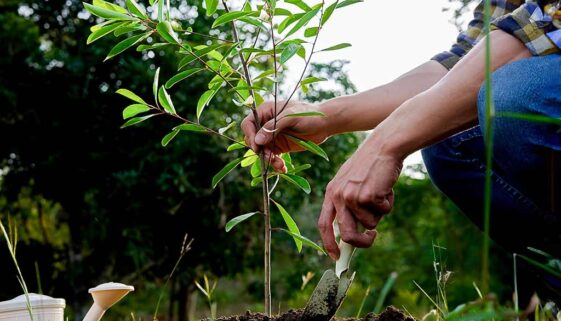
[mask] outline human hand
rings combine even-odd
[[[393,188],[400,174],[402,167],[402,160],[398,157],[394,156],[368,144],[368,140],[364,145],[360,147],[354,155],[345,162],[336,175],[327,186],[324,201],[318,223],[319,228],[324,245],[329,255],[335,260],[339,258],[339,248],[335,238],[333,226],[334,220],[338,224],[342,240],[356,247],[365,248],[372,246],[378,232],[374,230],[384,214],[388,213],[392,210],[394,202]],[[360,232],[359,224],[366,228],[366,232]]]
[[[287,117],[287,115],[308,112],[320,112],[319,106],[300,102],[289,103],[287,107],[277,117],[276,125],[274,120],[275,110],[274,102],[270,101],[262,104],[256,110],[260,121],[263,125],[261,129],[257,132],[256,121],[252,112],[240,123],[245,136],[245,142],[257,153],[264,147],[265,157],[270,158],[272,167],[282,172],[286,172],[286,167],[283,160],[279,155],[283,153],[303,150],[300,146],[287,138],[284,134],[295,136],[303,140],[310,140],[317,144],[324,142],[329,136],[327,129],[327,117],[317,116],[311,116]],[[278,111],[284,106],[284,102],[278,102],[277,107]]]

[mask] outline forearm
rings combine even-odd
[[[393,81],[385,85],[352,95],[339,97],[325,102],[320,105],[320,110],[327,115],[327,129],[330,135],[347,132],[369,130],[375,127],[386,118],[399,106],[404,102],[409,99],[428,89],[440,80],[447,72],[446,68],[434,61],[429,61],[412,70]]]
[[[467,55],[444,77],[436,84],[428,90],[407,101],[403,104],[382,123],[376,128],[365,144],[370,144],[403,158],[415,151],[432,144],[453,134],[474,125],[477,120],[477,108],[476,103],[479,89],[485,78],[485,42],[482,41]],[[530,52],[522,43],[512,36],[502,31],[493,31],[491,35],[492,61],[492,70],[517,60],[531,56]]]

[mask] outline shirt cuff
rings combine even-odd
[[[553,26],[551,16],[544,13],[537,3],[529,2],[524,4],[509,14],[499,17],[492,22],[492,29],[500,29],[514,36],[524,43],[533,55],[545,55],[560,52],[559,48],[552,40],[547,32],[555,33],[558,29]]]

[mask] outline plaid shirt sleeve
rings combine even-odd
[[[523,42],[534,55],[544,55],[560,51],[554,41],[556,35],[551,33],[558,31],[551,23],[551,17],[543,13],[542,9],[543,5],[532,1],[526,3],[522,0],[491,0],[492,16],[492,29],[500,29],[516,37]],[[474,17],[470,22],[466,31],[462,32],[458,35],[457,39],[450,50],[438,54],[431,59],[440,63],[448,69],[450,69],[478,42],[486,35],[483,31],[484,23],[484,1],[481,1],[474,11]]]

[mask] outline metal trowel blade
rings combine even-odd
[[[341,278],[338,278],[334,270],[329,269],[325,271],[322,277],[313,292],[306,306],[301,318],[301,321],[329,321],[335,315],[347,293],[356,273],[352,273],[349,277],[349,272],[342,273]]]

